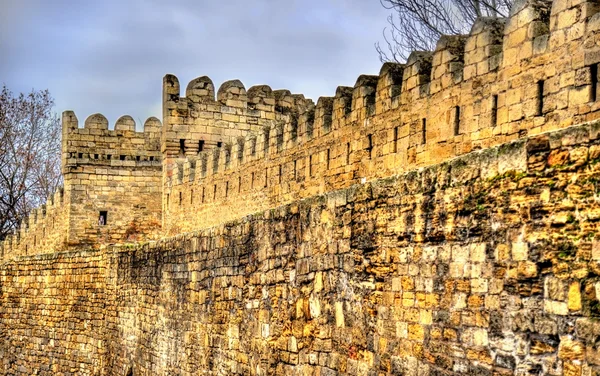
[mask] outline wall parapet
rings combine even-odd
[[[44,252],[53,252],[66,249],[67,244],[67,239],[66,234],[67,230],[69,201],[65,196],[64,188],[60,187],[55,193],[48,198],[45,204],[32,210],[27,218],[22,221],[16,232],[0,242],[0,260],[4,260],[16,257],[22,255],[29,255],[37,253],[41,250]]]
[[[109,129],[108,120],[101,114],[92,114],[85,120],[83,128],[79,128],[79,122],[73,111],[65,111],[62,116],[63,132],[63,167],[74,167],[79,165],[98,166],[126,166],[131,167],[160,166],[162,157],[160,152],[161,122],[155,117],[148,118],[144,123],[142,132],[137,132],[135,120],[131,116],[127,115],[120,117],[114,125],[114,129]]]
[[[24,256],[2,264],[0,300],[0,349],[21,348],[20,352],[5,351],[0,363],[11,375],[30,375],[49,365],[54,373],[66,373],[75,368],[90,374],[115,374],[131,369],[140,374],[208,373],[215,374],[316,374],[365,375],[374,369],[382,373],[436,375],[450,373],[481,375],[507,375],[525,372],[566,374],[597,374],[600,307],[600,202],[597,197],[600,173],[600,120],[559,130],[530,136],[431,165],[276,206],[209,227],[131,246],[107,246],[100,250]],[[34,332],[38,347],[27,346],[32,340],[23,330]],[[86,348],[85,358],[76,349]]]
[[[600,62],[600,54],[592,44],[599,39],[591,22],[598,9],[591,3],[574,4],[566,8],[547,1],[521,1],[512,9],[510,18],[481,18],[475,22],[467,36],[441,36],[434,51],[417,51],[412,53],[405,64],[384,63],[378,76],[360,75],[353,87],[338,87],[334,97],[321,97],[314,103],[301,97],[301,105],[286,107],[271,97],[272,90],[266,86],[253,87],[244,98],[272,98],[260,110],[276,112],[268,122],[260,123],[258,128],[248,128],[215,146],[219,151],[192,151],[181,154],[166,152],[166,171],[184,169],[188,172],[165,176],[165,195],[178,198],[164,203],[165,225],[180,228],[193,221],[197,227],[206,224],[194,216],[212,221],[222,219],[221,212],[241,214],[238,207],[254,210],[351,185],[361,181],[379,178],[442,162],[475,150],[487,148],[521,138],[600,118],[600,102],[595,100],[598,80],[591,77]],[[167,104],[165,121],[166,127],[181,127],[177,137],[186,138],[194,116],[170,118],[172,104]],[[243,86],[238,80],[223,84],[223,93],[232,87],[239,91]],[[200,104],[216,102],[209,89]],[[191,203],[178,208],[168,204],[179,201]],[[279,91],[284,98],[297,99],[286,91]],[[225,98],[222,94],[219,104],[225,114]],[[187,158],[196,160],[189,163],[173,162]],[[572,43],[568,50],[564,46],[567,39]],[[247,197],[252,197],[252,204],[248,206]],[[191,110],[197,104],[183,106]],[[560,14],[565,16],[558,27]]]

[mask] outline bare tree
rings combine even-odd
[[[400,62],[406,60],[411,51],[426,50],[433,50],[438,39],[443,35],[454,35],[467,34],[475,20],[480,17],[507,17],[514,0],[380,0],[382,6],[392,11],[388,19],[390,26],[382,31],[385,43],[383,48],[380,43],[376,43],[376,49],[382,62],[389,61]]]
[[[60,144],[61,128],[58,115],[53,112],[54,101],[48,91],[34,91],[16,96],[4,85],[0,94],[0,240],[4,238],[18,227],[20,222],[27,217],[32,209],[44,203],[62,182],[60,167]]]

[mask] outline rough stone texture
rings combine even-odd
[[[599,125],[595,123],[522,140],[394,177],[357,185],[273,209],[215,227],[135,247],[110,247],[95,251],[23,257],[4,263],[0,273],[0,358],[6,375],[53,374],[125,375],[131,369],[135,375],[210,374],[347,375],[501,375],[506,374],[595,375],[599,373],[600,300],[599,213],[600,165],[597,159],[579,161],[600,143],[598,139],[589,140]],[[570,155],[565,165],[550,165],[551,156],[556,149]]]
[[[226,81],[217,92],[208,76],[190,81],[183,97],[176,77],[168,74],[163,80],[163,122],[150,118],[139,133],[131,116],[119,119],[111,131],[103,115],[91,115],[81,129],[73,112],[63,113],[62,163],[66,186],[27,220],[16,235],[2,243],[0,271],[0,367],[6,375],[250,375],[568,375],[589,376],[600,375],[600,129],[595,72],[599,62],[598,5],[593,2],[518,0],[506,20],[478,19],[468,36],[442,37],[433,52],[413,51],[406,64],[384,64],[379,76],[361,75],[353,87],[338,87],[334,97],[321,97],[317,102],[263,85],[246,90],[239,80]],[[108,211],[108,225],[98,224],[99,211]]]
[[[64,185],[43,207],[35,210],[21,227],[19,232],[1,244],[0,253],[4,257],[87,247],[96,247],[100,245],[154,239],[160,235],[161,223],[161,173],[162,169],[160,147],[161,124],[157,118],[150,118],[145,122],[143,132],[136,132],[134,120],[129,116],[123,116],[116,123],[113,130],[108,130],[108,121],[100,114],[91,115],[85,122],[84,128],[79,128],[77,118],[72,111],[64,111],[62,119],[62,170]],[[100,210],[108,214],[103,226],[99,224]]]
[[[439,163],[475,150],[484,149],[527,136],[559,129],[597,119],[599,106],[593,95],[592,67],[600,62],[599,35],[595,30],[597,4],[589,1],[519,1],[508,19],[479,19],[466,37],[441,37],[434,52],[413,52],[406,64],[384,64],[378,76],[360,76],[353,88],[339,87],[334,97],[319,98],[316,105],[302,97],[260,86],[244,91],[238,80],[225,83],[220,91],[236,101],[215,100],[213,88],[204,96],[190,95],[189,87],[185,97],[180,97],[179,81],[172,75],[165,77],[163,92],[163,150],[164,156],[163,231],[169,235],[195,230],[337,189]],[[198,140],[203,140],[206,151],[198,153]],[[211,81],[205,77],[192,81],[191,85]],[[214,148],[216,142],[222,142],[221,148]],[[540,102],[538,88],[543,90]]]

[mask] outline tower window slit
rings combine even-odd
[[[279,178],[279,184],[283,183],[282,182],[282,177],[283,173],[282,166],[281,163],[278,168],[279,169],[278,178],[279,176],[278,180]]]
[[[598,64],[595,64],[590,66],[591,82],[591,86],[590,101],[595,102],[597,99],[598,77]]]
[[[457,136],[461,134],[460,125],[460,108],[459,106],[455,106],[454,109],[454,135]]]
[[[544,80],[539,80],[537,83],[537,115],[540,116],[543,114],[544,96]]]
[[[426,118],[422,118],[421,131],[421,143],[423,146],[426,142],[426,130],[427,126],[426,122]]]
[[[100,211],[99,213],[99,217],[98,222],[99,226],[103,226],[107,224],[107,211]]]
[[[396,153],[397,153],[398,150],[397,147],[398,140],[399,128],[400,127],[396,126],[393,131],[393,152]]]
[[[496,126],[497,124],[498,101],[498,95],[493,95],[492,100],[491,118],[491,122],[493,126]]]

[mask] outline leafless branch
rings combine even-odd
[[[443,35],[452,35],[467,34],[472,25],[478,17],[507,17],[513,0],[380,0],[381,5],[392,12],[388,18],[389,27],[383,30],[384,44],[376,43],[375,47],[382,62],[389,61],[401,62],[407,59],[410,52],[418,50],[433,50],[438,39]]]
[[[61,130],[58,116],[52,111],[54,103],[48,91],[33,91],[27,95],[21,94],[15,96],[3,85],[0,95],[0,240],[15,230],[32,209],[43,204],[61,183],[60,164],[60,140]]]

